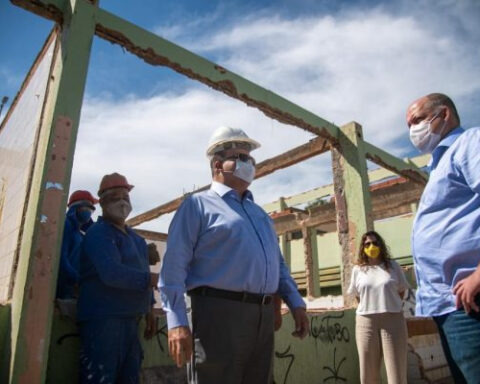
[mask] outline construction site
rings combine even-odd
[[[406,294],[404,310],[408,328],[408,383],[451,383],[450,372],[444,356],[436,326],[430,318],[415,318],[415,279],[410,243],[411,230],[417,206],[428,177],[425,168],[429,161],[429,155],[400,159],[364,140],[361,122],[353,121],[339,127],[227,69],[102,9],[95,1],[77,0],[11,0],[13,4],[56,23],[31,68],[0,127],[0,383],[76,383],[78,378],[79,340],[75,319],[54,301],[64,221],[91,47],[94,38],[103,39],[122,47],[147,65],[166,67],[259,111],[268,117],[296,129],[309,131],[315,139],[256,164],[256,179],[269,177],[272,173],[324,154],[330,156],[333,183],[288,196],[280,196],[263,207],[273,220],[283,256],[305,300],[310,327],[308,337],[302,341],[291,338],[293,320],[286,305],[282,306],[283,326],[275,335],[274,378],[276,384],[343,383],[359,383],[359,366],[355,338],[355,298],[346,294],[352,267],[362,233],[374,229],[384,236],[394,258],[401,266],[411,287]],[[186,370],[177,368],[168,355],[167,330],[165,315],[158,300],[155,313],[159,331],[151,341],[143,340],[144,357],[141,375],[142,383],[186,383]],[[186,195],[181,195],[131,218],[126,222],[150,243],[155,243],[162,259],[168,234],[142,229],[142,224],[176,211]],[[210,188],[207,184],[191,193]],[[161,261],[151,269],[159,271]],[[377,165],[369,170],[367,161]],[[383,368],[383,383],[387,382]]]

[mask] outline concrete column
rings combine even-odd
[[[63,26],[59,29],[55,54],[53,59],[44,108],[31,186],[25,216],[25,220],[17,271],[15,277],[12,301],[12,318],[10,383],[23,383],[28,384],[45,382],[48,358],[57,275],[67,199],[73,160],[74,151],[92,42],[95,30],[95,8],[88,2],[72,0],[64,2]]]
[[[310,300],[320,295],[318,264],[316,233],[314,229],[302,226],[302,233],[304,248],[305,270],[306,276],[306,280],[307,296]]]
[[[354,298],[346,294],[346,290],[350,281],[352,263],[357,253],[362,234],[373,229],[373,223],[366,160],[361,126],[357,123],[352,122],[340,128],[338,142],[332,146],[332,163],[334,179],[334,186],[337,217],[337,230],[342,252],[341,276],[342,282],[342,289],[345,306],[354,305]]]

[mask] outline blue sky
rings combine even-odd
[[[100,6],[207,58],[287,98],[339,126],[353,120],[362,124],[366,140],[399,156],[411,156],[417,154],[409,142],[404,119],[405,109],[410,101],[426,93],[441,92],[449,94],[457,104],[464,127],[480,124],[480,2],[472,0],[321,1],[317,0],[241,1],[124,1],[102,0]],[[209,182],[209,173],[204,152],[209,135],[219,125],[240,126],[263,144],[256,154],[259,161],[281,153],[312,138],[310,134],[269,119],[259,112],[165,68],[150,66],[118,47],[96,38],[93,46],[72,177],[72,189],[85,188],[95,191],[102,174],[116,170],[124,173],[137,187],[132,194],[136,214]],[[12,100],[51,27],[52,23],[3,1],[0,5],[0,97],[7,96]],[[260,203],[271,201],[331,182],[330,157],[326,154],[255,182],[252,188]],[[148,228],[165,230],[166,220],[148,224]]]

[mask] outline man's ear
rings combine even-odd
[[[216,173],[220,170],[223,170],[223,163],[219,160],[214,160],[213,166],[214,172],[215,173]]]
[[[444,121],[448,121],[451,117],[451,112],[449,108],[447,106],[443,105],[442,104],[441,109],[442,109],[439,115]]]

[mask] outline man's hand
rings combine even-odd
[[[475,302],[475,298],[476,294],[480,292],[480,270],[477,268],[473,273],[466,278],[459,281],[454,287],[453,292],[456,296],[456,304],[457,308],[461,308],[463,306],[466,313],[469,313],[472,309],[478,313],[480,309]]]
[[[169,351],[170,355],[173,359],[178,367],[182,367],[186,362],[190,360],[192,353],[192,335],[189,327],[185,326],[181,326],[179,327],[173,328],[168,331],[168,337]]]
[[[294,318],[295,322],[295,330],[296,331],[292,332],[292,336],[301,338],[302,339],[308,334],[309,330],[309,322],[306,313],[306,309],[302,307],[299,307],[295,308],[292,314]]]
[[[159,278],[159,274],[157,273],[152,273],[151,271],[150,276],[150,286],[154,288],[156,288],[157,287]]]
[[[156,334],[157,330],[157,323],[152,309],[150,312],[145,315],[146,326],[145,329],[144,334],[144,338],[148,340],[150,339]]]

